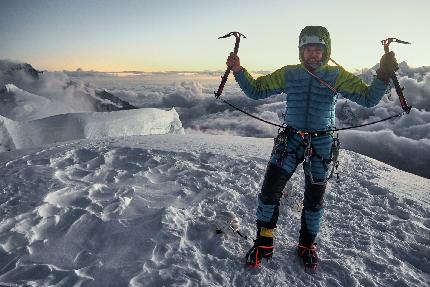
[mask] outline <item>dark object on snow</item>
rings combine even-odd
[[[132,105],[126,101],[123,100],[106,91],[107,90],[102,90],[100,91],[96,91],[94,95],[102,101],[98,100],[94,102],[94,105],[98,112],[99,111],[113,111],[124,110],[137,109],[138,107]]]

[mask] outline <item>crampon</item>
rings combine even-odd
[[[251,268],[258,268],[261,266],[261,262],[264,257],[267,260],[271,259],[271,258],[273,254],[273,245],[270,245],[264,246],[255,245],[247,252],[246,257],[246,266],[250,267]]]
[[[298,255],[302,258],[304,265],[305,271],[316,271],[318,265],[317,246],[316,242],[309,247],[302,245],[298,244]]]

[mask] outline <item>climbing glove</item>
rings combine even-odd
[[[382,56],[380,62],[380,66],[378,70],[377,68],[376,75],[377,73],[377,78],[388,84],[391,77],[399,68],[395,55],[393,51],[390,51]]]

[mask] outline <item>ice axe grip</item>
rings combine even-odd
[[[396,91],[399,97],[400,104],[403,110],[407,113],[409,113],[412,107],[408,105],[406,99],[403,94],[403,89],[400,85],[396,75],[394,71],[390,77],[392,80]],[[393,42],[395,42],[403,44],[412,44],[409,42],[403,41],[396,38],[388,38],[386,39],[381,41],[382,45],[384,46],[384,50],[386,54],[390,52],[389,49],[389,45]]]
[[[218,99],[221,95],[224,87],[228,78],[228,76],[231,70],[231,67],[227,67],[227,68],[223,76],[221,77],[222,79],[218,89],[216,92],[214,92],[216,98]],[[239,47],[240,39],[241,37],[245,38],[247,37],[239,32],[231,32],[227,34],[218,38],[219,39],[223,38],[227,38],[231,36],[235,36],[236,40],[234,50],[234,54],[236,54],[237,55]]]

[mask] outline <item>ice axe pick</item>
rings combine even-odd
[[[246,36],[239,32],[231,32],[227,34],[218,38],[218,39],[227,38],[231,36],[234,36],[236,39],[234,50],[234,54],[237,55],[239,47],[240,39],[241,37],[246,38]],[[218,99],[222,93],[224,87],[227,80],[229,74],[231,70],[231,67],[228,67],[225,72],[223,76],[221,76],[222,79],[218,89],[216,92],[214,92],[216,99]]]
[[[408,104],[403,94],[403,87],[400,87],[400,85],[396,75],[394,71],[391,76],[390,76],[393,82],[396,91],[399,97],[400,103],[402,108],[407,114],[410,112],[411,108]],[[411,44],[411,43],[397,39],[398,38],[388,38],[381,41],[381,42],[384,47],[384,49],[385,53],[389,53],[389,45],[393,42],[404,44]]]

